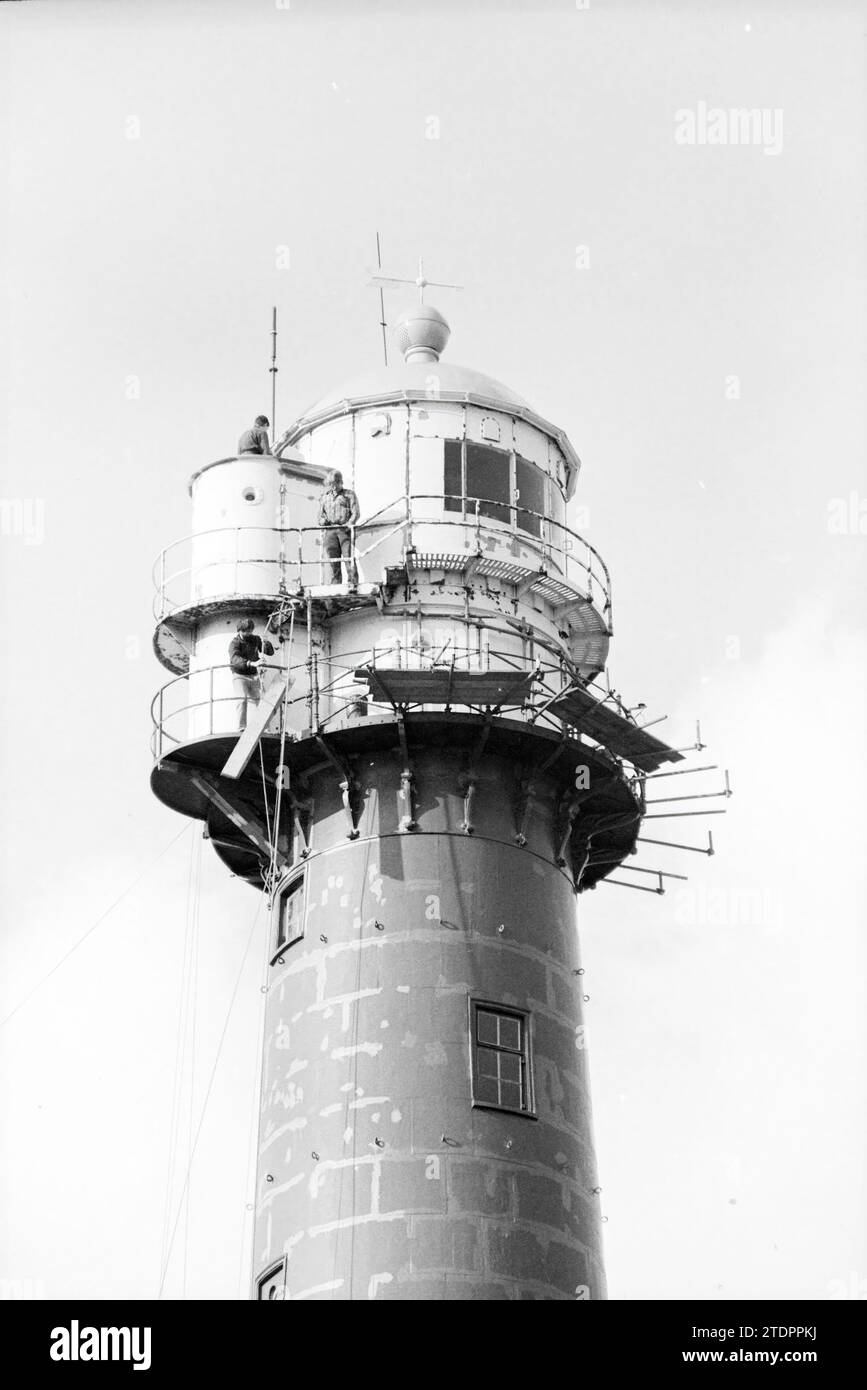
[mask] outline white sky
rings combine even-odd
[[[692,879],[663,898],[604,886],[580,900],[610,1292],[616,1298],[823,1297],[867,1273],[865,1241],[864,704],[867,663],[863,600],[867,535],[828,532],[832,499],[866,498],[864,380],[865,164],[863,5],[671,4],[425,5],[229,3],[29,3],[0,6],[3,310],[0,498],[45,503],[42,543],[0,534],[6,667],[2,701],[3,1016],[20,1001],[183,827],[149,792],[148,703],[166,674],[150,653],[150,566],[158,549],[189,530],[187,475],[230,451],[252,415],[267,408],[270,305],[281,314],[280,426],[342,378],[379,363],[378,298],[364,283],[379,227],[388,272],[411,275],[420,251],[429,275],[467,287],[431,296],[453,324],[449,356],[505,381],[566,430],[585,463],[577,497],[615,581],[614,678],[630,704],[644,699],[673,743],[689,743],[696,720],[736,790],[727,817],[711,817],[718,857],[643,855]],[[154,1297],[159,1275],[187,884],[197,836],[190,829],[3,1029],[0,1278],[54,1297]],[[166,1286],[168,1294],[227,1299],[246,1291],[242,1245],[255,1088],[262,922],[259,918],[222,1049]],[[196,1015],[195,1112],[200,1108],[257,903],[204,848]],[[674,112],[700,104],[783,110],[783,149],[676,144]],[[700,844],[705,821],[650,822],[646,833]],[[392,319],[408,300],[389,295]]]

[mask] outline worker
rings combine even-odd
[[[238,454],[248,454],[271,455],[268,433],[270,421],[264,415],[260,415],[255,418],[254,426],[243,433],[238,444]]]
[[[265,656],[273,656],[274,648],[270,641],[261,639],[254,631],[255,624],[253,618],[244,618],[238,623],[237,632],[229,646],[229,663],[232,673],[234,691],[239,698],[236,708],[239,732],[246,728],[249,704],[258,705],[262,691],[261,671]]]
[[[347,562],[349,588],[355,588],[357,581],[357,571],[352,552],[353,544],[352,529],[359,516],[359,504],[355,493],[350,489],[344,488],[342,474],[334,469],[326,475],[326,488],[321,497],[318,520],[323,532],[323,551],[331,563],[331,583],[342,584],[342,562]]]

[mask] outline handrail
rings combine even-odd
[[[475,530],[477,547],[480,551],[482,535],[512,538],[550,558],[555,555],[564,583],[574,585],[568,569],[571,561],[586,573],[592,602],[594,582],[601,589],[602,609],[611,625],[611,579],[608,567],[596,548],[573,528],[531,508],[487,498],[470,498],[460,494],[430,494],[404,493],[351,527],[355,560],[363,559],[401,529],[407,528],[407,550],[412,548],[412,528],[427,526],[469,527]],[[215,527],[184,537],[165,548],[154,562],[155,614],[160,621],[168,611],[188,606],[189,595],[179,602],[169,596],[170,587],[184,578],[218,566],[231,565],[236,569],[242,565],[277,565],[282,581],[286,573],[296,573],[300,585],[304,566],[326,563],[320,547],[323,530],[320,526],[282,527],[245,526]],[[191,562],[167,573],[170,552],[209,538],[234,535],[233,552],[195,566]],[[499,506],[538,519],[541,534],[522,530],[519,526],[481,515],[480,508],[485,505]],[[240,556],[240,539],[255,537],[258,533],[277,538],[278,554]],[[430,516],[413,514],[413,504],[427,501],[461,503],[461,516],[440,513]],[[381,530],[389,526],[389,535],[376,537],[364,550],[358,551],[355,543],[359,533]],[[304,558],[304,537],[315,535],[320,543],[316,557]],[[288,537],[297,536],[297,559],[287,559]],[[406,515],[396,518],[392,509],[406,503]],[[584,558],[574,550],[574,542],[583,548]],[[465,514],[468,504],[473,506],[472,515]]]
[[[173,678],[158,689],[152,698],[150,712],[153,729],[151,745],[154,758],[159,761],[165,754],[165,743],[176,746],[185,740],[169,731],[172,721],[190,716],[197,711],[208,710],[207,731],[197,737],[209,737],[215,734],[214,709],[234,705],[243,697],[236,691],[219,696],[214,694],[214,675],[219,672],[235,674],[227,662],[206,666]],[[573,679],[563,660],[536,656],[525,664],[513,653],[490,648],[483,654],[473,647],[450,646],[448,656],[427,654],[414,644],[399,642],[386,650],[388,660],[400,670],[437,670],[453,665],[458,669],[491,669],[491,659],[517,671],[533,672],[543,691],[552,679],[567,685]],[[308,658],[285,666],[266,661],[259,669],[277,672],[281,675],[305,673],[306,680],[297,682],[297,694],[291,694],[286,704],[291,707],[306,703],[310,706],[310,717],[317,721],[320,696],[343,699],[341,687],[359,684],[353,679],[355,670],[367,664],[375,669],[386,653],[374,646],[343,653],[327,662],[331,678],[321,685],[317,660]],[[166,698],[173,689],[179,696],[199,676],[206,687],[206,697],[192,701],[179,699],[176,707],[166,708],[173,703]],[[520,717],[529,719],[532,712],[523,699],[502,707],[520,711]],[[390,702],[377,700],[369,694],[365,697],[369,705],[391,710]],[[326,717],[330,721],[354,702],[350,698]],[[461,705],[461,700],[452,698],[451,705]],[[414,666],[416,658],[423,664]]]

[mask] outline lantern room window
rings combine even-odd
[[[549,478],[537,465],[522,457],[494,447],[469,441],[445,440],[443,482],[444,510],[461,514],[469,519],[475,517],[478,506],[478,516],[514,526],[527,533],[541,538],[543,534],[543,518],[551,514],[548,504]]]

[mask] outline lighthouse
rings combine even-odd
[[[333,389],[298,418],[275,456],[244,454],[202,464],[190,481],[191,533],[156,561],[155,652],[170,676],[155,697],[153,791],[166,806],[198,820],[225,869],[264,895],[270,913],[250,1297],[271,1300],[595,1300],[605,1298],[599,1186],[594,1150],[576,903],[636,855],[651,776],[684,755],[644,729],[605,682],[613,620],[610,576],[600,553],[569,525],[581,463],[566,434],[508,386],[449,359],[449,323],[435,307],[421,301],[401,315],[393,329],[399,360]],[[322,493],[335,470],[359,500],[347,557],[332,562],[323,544]],[[251,620],[264,654],[245,696],[227,654],[240,624]]]

